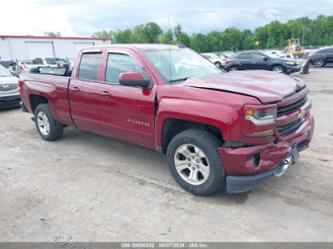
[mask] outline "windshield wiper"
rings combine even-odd
[[[183,77],[185,78],[176,79],[168,81],[171,83],[175,82],[184,81],[190,78],[191,77]]]

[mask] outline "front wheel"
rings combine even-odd
[[[323,59],[315,59],[314,64],[315,67],[323,67],[325,63]]]
[[[196,195],[209,195],[221,190],[224,185],[225,180],[225,176],[222,162],[218,154],[217,149],[221,144],[220,140],[208,132],[203,130],[191,129],[180,133],[173,138],[168,147],[167,152],[167,161],[171,174],[179,185],[184,189]]]
[[[53,141],[60,138],[63,134],[63,126],[56,121],[53,117],[48,104],[41,104],[36,107],[35,114],[35,124],[38,132],[43,139],[49,141]]]
[[[285,70],[283,69],[285,68],[279,65],[277,65],[273,67],[272,70],[274,72],[280,73],[284,73]]]

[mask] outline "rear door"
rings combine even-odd
[[[256,69],[267,70],[268,68],[269,60],[268,56],[266,56],[263,54],[257,53],[253,53],[252,55],[252,59],[254,63],[252,69]]]
[[[101,102],[100,100],[101,96],[101,89],[98,76],[99,78],[100,71],[102,67],[102,56],[101,52],[91,52],[87,53],[83,53],[81,59],[79,63],[79,67],[75,76],[71,79],[69,87],[69,94],[71,113],[72,118],[74,122],[77,127],[83,130],[91,131],[97,133],[101,133],[100,118],[100,114],[99,109]]]
[[[104,135],[132,143],[142,145],[153,148],[154,146],[153,136],[155,112],[155,98],[156,90],[154,86],[152,89],[143,89],[138,87],[122,86],[119,83],[119,74],[129,72],[139,72],[144,74],[146,78],[150,78],[149,74],[143,69],[144,65],[140,58],[135,54],[113,51],[109,51],[104,54],[106,63],[105,68],[105,74],[103,89],[103,95],[101,99],[101,105],[100,109],[101,119],[101,127]]]
[[[252,55],[249,53],[240,53],[238,57],[241,67],[240,69],[247,70],[251,69],[255,69],[254,66],[255,66],[253,61],[252,59]]]
[[[327,56],[327,62],[329,63],[333,63],[333,48],[329,48],[331,49],[327,49],[327,54],[326,52]]]

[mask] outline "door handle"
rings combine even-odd
[[[80,88],[76,86],[75,85],[72,89],[73,91],[78,92],[80,91]]]
[[[111,96],[111,93],[108,91],[102,91],[101,94],[102,96],[107,97]]]

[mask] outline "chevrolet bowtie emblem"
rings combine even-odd
[[[303,110],[301,110],[298,115],[298,119],[304,119],[305,115],[305,111]]]
[[[1,86],[0,84],[0,89],[3,90],[8,90],[9,89],[9,85],[7,84],[2,84]]]

